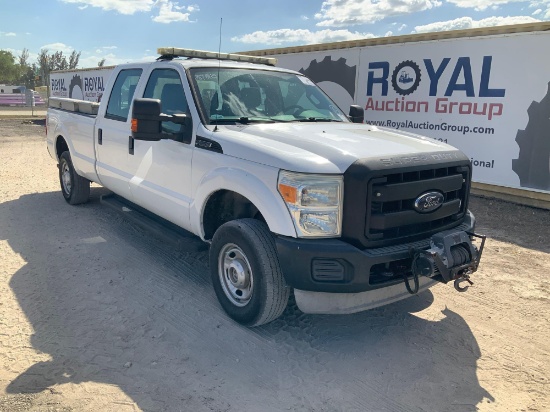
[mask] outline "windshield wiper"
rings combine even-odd
[[[239,121],[244,124],[251,123],[260,123],[264,122],[273,123],[276,121],[268,117],[240,117]]]
[[[216,119],[211,119],[211,124],[226,123],[233,123],[235,122],[243,124],[256,123],[274,123],[275,120],[265,117],[247,117],[244,116],[240,117],[227,117]]]
[[[333,119],[329,118],[315,117],[307,117],[309,118],[298,119],[294,121],[303,122],[343,122],[340,120]]]

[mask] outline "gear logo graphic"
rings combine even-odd
[[[512,170],[519,176],[521,187],[526,187],[543,190],[550,190],[550,83],[549,81],[547,95],[539,102],[533,101],[527,110],[529,118],[529,120],[524,130],[518,130],[515,139],[519,147],[519,154],[517,159],[512,159]]]
[[[391,80],[393,89],[399,94],[405,96],[414,92],[419,86],[421,79],[421,72],[418,64],[410,60],[402,62],[394,69]]]
[[[325,81],[336,83],[346,90],[353,100],[355,95],[356,66],[348,66],[345,58],[341,58],[335,61],[331,60],[331,56],[326,56],[320,63],[316,60],[312,60],[306,69],[302,68],[298,71],[317,83]]]
[[[78,75],[74,75],[72,79],[71,80],[69,87],[69,98],[78,99],[83,99],[83,86],[81,77]]]

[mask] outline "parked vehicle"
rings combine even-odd
[[[47,142],[49,153],[58,162],[62,195],[73,206],[88,201],[90,181],[97,182],[126,199],[191,232],[210,244],[210,265],[213,286],[222,308],[235,320],[246,325],[260,325],[278,318],[285,308],[292,288],[298,305],[305,313],[351,313],[390,303],[427,288],[439,281],[454,281],[458,290],[477,269],[484,244],[473,245],[475,218],[467,209],[471,175],[470,159],[449,145],[416,135],[362,124],[363,108],[351,106],[349,119],[310,79],[295,71],[274,67],[275,59],[162,47],[158,62],[117,65],[108,81],[101,104],[71,99],[51,98],[47,118]]]

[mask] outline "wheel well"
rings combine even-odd
[[[67,144],[65,140],[62,136],[58,136],[56,142],[56,154],[58,159],[64,151],[69,151],[68,145]]]
[[[254,204],[247,198],[233,191],[221,190],[210,196],[205,207],[202,221],[204,227],[205,239],[212,239],[217,229],[226,222],[238,219],[249,218],[253,218],[261,221],[265,223],[265,219]]]

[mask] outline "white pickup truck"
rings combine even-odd
[[[467,209],[472,170],[468,157],[453,147],[429,138],[363,124],[363,108],[352,106],[348,117],[310,80],[297,72],[275,67],[273,59],[163,47],[156,62],[118,65],[113,71],[100,104],[71,99],[51,98],[47,118],[47,143],[49,153],[58,163],[62,194],[70,205],[87,202],[92,180],[124,198],[200,237],[210,244],[210,265],[212,282],[220,304],[230,317],[245,325],[261,325],[281,316],[293,288],[298,308],[307,313],[351,313],[383,305],[409,296],[438,282],[454,281],[458,291],[478,267],[485,237],[473,234],[475,219]]]

